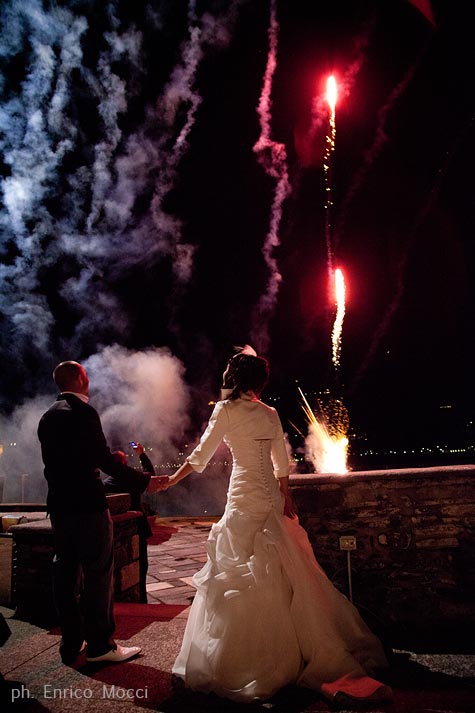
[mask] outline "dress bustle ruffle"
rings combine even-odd
[[[370,690],[373,696],[386,687],[367,675],[387,663],[381,644],[364,623],[355,607],[334,587],[316,561],[306,533],[296,520],[285,517],[274,508],[264,513],[250,513],[228,508],[218,523],[213,526],[207,543],[208,561],[193,578],[197,591],[190,613],[180,653],[172,671],[184,679],[187,686],[193,689],[217,694],[239,702],[267,699],[286,684],[293,683],[319,690],[329,699],[338,693],[338,680],[343,680],[347,695],[353,692],[356,700],[362,697],[361,691]]]

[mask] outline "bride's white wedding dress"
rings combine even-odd
[[[365,625],[355,607],[334,587],[316,561],[306,533],[297,521],[283,515],[284,500],[277,479],[288,475],[288,459],[281,424],[276,411],[256,399],[243,395],[241,399],[218,401],[198,446],[187,459],[197,472],[202,471],[223,439],[232,451],[233,465],[225,511],[220,521],[212,527],[207,544],[208,561],[193,578],[197,591],[190,612],[180,652],[172,672],[182,677],[189,688],[220,695],[243,703],[268,698],[286,684],[293,683],[320,690],[330,698],[339,690],[350,698],[373,697],[378,700],[387,697],[391,691],[366,675],[387,663],[381,644]]]

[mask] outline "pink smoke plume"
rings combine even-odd
[[[436,28],[436,24],[435,19],[433,14],[430,0],[408,0],[415,8],[419,10],[433,27]]]
[[[266,291],[261,297],[255,309],[251,334],[253,342],[258,346],[258,351],[263,352],[267,351],[269,342],[268,321],[272,314],[276,301],[280,283],[282,278],[274,254],[274,249],[280,244],[279,230],[283,209],[283,203],[290,191],[286,149],[284,144],[271,140],[271,97],[273,78],[277,64],[277,54],[279,26],[276,11],[276,0],[271,0],[269,31],[269,51],[262,89],[257,110],[259,116],[261,132],[260,136],[253,149],[267,174],[277,180],[271,209],[270,226],[262,250],[269,273]]]

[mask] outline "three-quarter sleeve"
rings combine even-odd
[[[205,430],[198,445],[186,459],[196,472],[202,472],[222,441],[229,425],[229,420],[224,401],[220,401],[215,406]]]
[[[279,416],[276,411],[277,426],[276,424],[276,434],[271,443],[271,457],[273,465],[274,474],[277,479],[289,476],[289,459],[285,443],[284,435]]]

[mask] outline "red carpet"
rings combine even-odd
[[[138,604],[116,603],[114,606],[114,611],[116,623],[116,629],[115,638],[122,640],[127,640],[149,625],[153,621],[169,621],[174,618],[187,607],[183,605],[147,604]]]
[[[129,603],[115,603],[114,607],[114,611],[116,626],[115,638],[122,640],[127,640],[149,625],[153,621],[169,621],[174,618],[187,607],[183,605],[149,604]],[[60,627],[55,627],[48,632],[50,634],[61,635]]]
[[[167,541],[171,538],[172,535],[178,532],[178,528],[171,526],[157,524],[155,516],[148,517],[150,527],[151,527],[153,533],[151,537],[147,541],[148,545],[157,545]]]

